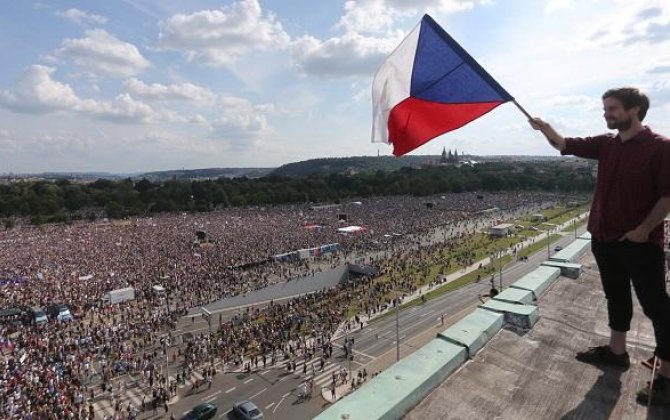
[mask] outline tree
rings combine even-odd
[[[122,208],[120,204],[114,201],[111,201],[106,204],[105,209],[106,214],[108,218],[113,219],[119,219],[123,217],[124,216]]]
[[[142,178],[141,180],[136,183],[134,187],[138,192],[143,193],[147,192],[148,191],[154,187],[154,184],[150,183],[152,182],[146,179],[147,178]]]

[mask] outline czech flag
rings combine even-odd
[[[373,118],[372,142],[393,143],[395,156],[402,156],[438,136],[461,127],[487,113],[502,103],[514,100],[467,52],[428,15],[424,15],[421,21],[389,56],[375,74],[372,88]]]

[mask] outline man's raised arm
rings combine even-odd
[[[541,131],[553,147],[560,151],[564,150],[566,146],[565,138],[559,134],[551,125],[544,121],[539,118],[533,118],[528,121],[533,129]]]

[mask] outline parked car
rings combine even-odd
[[[184,416],[183,415],[182,420],[199,420],[210,419],[214,417],[217,412],[218,408],[215,404],[209,403],[204,403],[196,406],[192,409]]]
[[[68,307],[64,304],[53,304],[48,307],[47,311],[50,317],[55,320],[66,321],[71,321],[73,318],[71,313]]]
[[[0,324],[5,325],[11,325],[18,328],[18,327],[22,326],[26,318],[27,313],[19,307],[13,307],[9,308],[0,310]]]
[[[244,400],[233,404],[233,411],[235,415],[239,418],[246,420],[261,420],[264,418],[263,414],[260,410],[255,404],[248,400]]]
[[[31,316],[31,322],[35,323],[37,325],[43,324],[48,322],[48,318],[46,313],[41,307],[37,306],[33,306],[29,308],[29,312]]]

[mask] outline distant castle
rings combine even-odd
[[[459,160],[459,156],[457,150],[455,149],[453,155],[451,150],[447,151],[445,146],[441,155],[440,161],[440,165],[455,165],[460,163]]]

